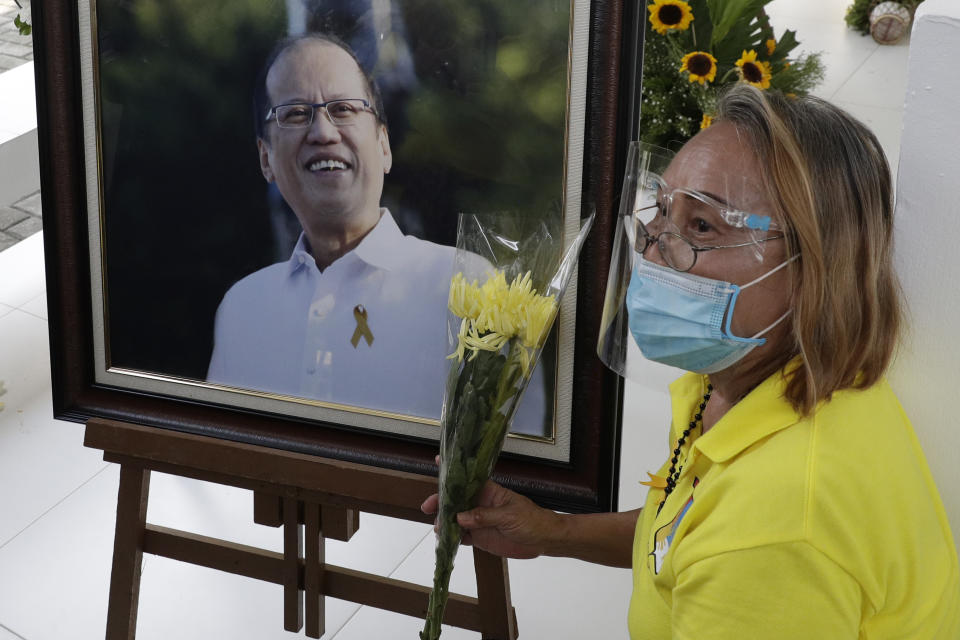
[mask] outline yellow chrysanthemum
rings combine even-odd
[[[772,56],[775,50],[776,46],[776,40],[772,39],[767,39],[765,43],[767,51],[767,56]]]
[[[709,53],[701,51],[695,51],[684,56],[681,61],[680,72],[685,71],[689,73],[689,82],[699,82],[702,86],[706,82],[712,82],[715,78],[717,70],[717,59]]]
[[[463,319],[457,337],[457,348],[448,358],[462,361],[467,351],[471,351],[471,360],[480,350],[499,351],[512,338],[517,337],[525,349],[521,356],[521,364],[526,374],[532,355],[525,350],[540,347],[556,314],[556,303],[554,297],[539,295],[533,287],[530,273],[518,276],[508,285],[503,272],[496,272],[482,285],[468,282],[460,272],[452,278],[448,304],[452,312]]]
[[[452,278],[448,301],[448,307],[457,317],[475,319],[480,311],[479,287],[476,281],[472,283],[468,283],[462,273],[458,273]]]
[[[649,19],[654,30],[662,36],[671,30],[686,30],[694,18],[692,11],[688,3],[682,0],[656,0],[648,8],[650,15]]]
[[[701,130],[705,129],[712,125],[712,117],[708,114],[704,113],[700,125]]]
[[[499,351],[510,337],[496,332],[488,332],[481,335],[476,326],[471,326],[468,334],[464,339],[465,346],[475,352],[480,350]]]
[[[757,53],[754,49],[749,51],[744,50],[740,59],[737,60],[735,64],[739,71],[741,80],[749,84],[762,89],[766,89],[770,87],[771,69],[769,62],[761,61],[757,61]]]
[[[465,340],[468,333],[468,328],[469,322],[465,317],[461,322],[461,323],[457,338],[458,342],[456,350],[451,354],[447,356],[447,359],[452,359],[456,358],[458,361],[462,361],[465,355],[466,344]]]
[[[547,331],[553,323],[553,318],[556,313],[557,307],[552,295],[548,297],[538,296],[524,306],[523,330],[519,334],[523,346],[535,349],[541,345],[547,336]]]

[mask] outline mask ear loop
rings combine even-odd
[[[724,332],[728,336],[732,336],[731,327],[732,317],[736,299],[743,290],[765,279],[799,258],[799,255],[795,255],[771,270],[746,284],[739,287],[735,287],[733,299],[731,300],[730,311],[727,315],[727,320]],[[770,325],[753,336],[748,340],[760,339],[761,336],[769,331],[785,319],[793,310],[789,309]]]
[[[784,268],[789,264],[799,258],[799,255],[795,255],[771,270],[746,284],[739,287],[741,291],[765,279],[780,270]]]
[[[765,334],[778,325],[792,313],[793,309],[788,309],[777,319],[774,322],[764,329],[752,336],[751,339],[758,339]]]

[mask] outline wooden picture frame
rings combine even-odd
[[[94,75],[81,33],[88,4],[55,1],[35,4],[33,8],[40,158],[44,220],[54,412],[56,418],[83,422],[95,416],[417,473],[433,474],[437,443],[416,435],[382,432],[333,421],[216,401],[189,393],[176,396],[161,391],[113,384],[98,377],[96,335],[104,330],[96,321],[91,248],[98,232],[90,226],[89,156],[84,147],[92,144],[84,122],[92,99],[83,78]],[[610,0],[593,0],[573,36],[587,44],[584,71],[584,127],[579,142],[582,186],[581,211],[596,210],[597,220],[581,256],[575,303],[568,312],[575,321],[576,335],[569,348],[572,371],[569,389],[570,424],[567,454],[558,459],[507,446],[495,473],[496,479],[547,506],[572,511],[599,511],[616,509],[622,382],[597,359],[595,350],[626,147],[637,126],[643,9]]]

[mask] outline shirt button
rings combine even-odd
[[[300,264],[304,264],[305,260],[305,257],[302,255],[298,255],[298,263]]]

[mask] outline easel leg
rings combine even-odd
[[[283,555],[284,571],[283,569],[284,581],[283,585],[284,593],[284,629],[293,632],[299,632],[303,625],[303,598],[299,583],[300,561],[303,551],[303,537],[298,515],[298,501],[294,498],[283,498],[283,519],[284,523],[283,534],[284,546]]]
[[[106,640],[131,640],[135,638],[142,559],[143,541],[147,510],[150,470],[130,465],[121,465],[112,570],[110,587],[106,634]]]
[[[480,610],[482,640],[516,640],[518,636],[516,620],[511,600],[507,560],[493,555],[474,547],[474,561],[477,581],[478,601]]]
[[[321,529],[322,515],[322,506],[318,504],[304,503],[304,511],[306,552],[305,559],[306,635],[311,638],[320,638],[325,632],[324,584],[325,540],[324,533]]]

